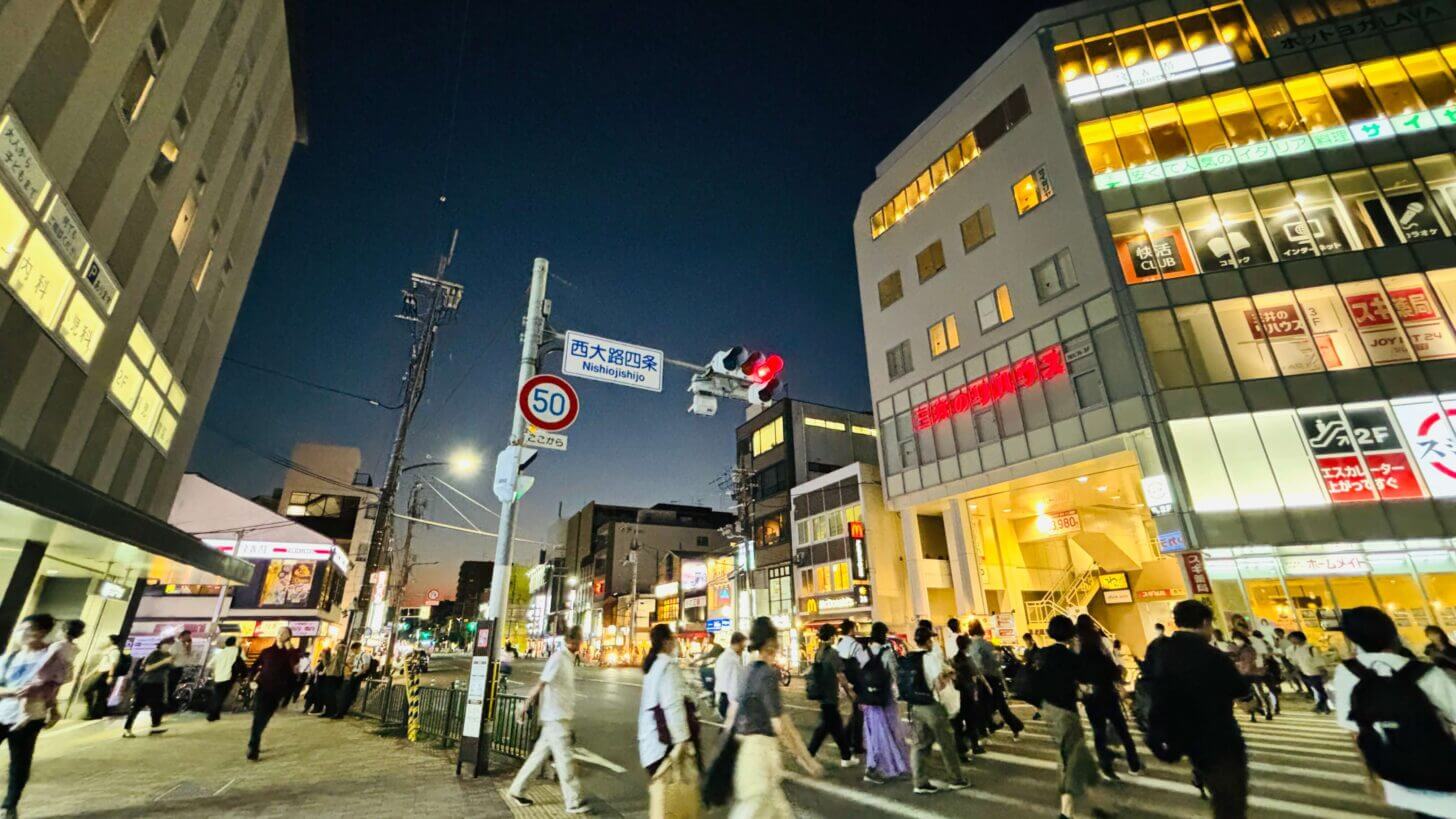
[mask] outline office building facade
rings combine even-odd
[[[875,415],[883,446],[884,495],[901,517],[914,609],[927,614],[1008,611],[1033,630],[1055,612],[1087,610],[1137,647],[1174,600],[1191,594],[1321,640],[1343,607],[1380,604],[1412,640],[1431,621],[1452,626],[1449,602],[1456,593],[1456,468],[1447,394],[1453,389],[1456,228],[1456,7],[1445,3],[1247,1],[1239,2],[1084,2],[1035,15],[880,165],[854,222]],[[924,519],[945,535],[945,558],[926,556]]]

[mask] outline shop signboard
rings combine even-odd
[[[850,521],[847,527],[850,540],[850,554],[851,574],[852,580],[868,580],[868,567],[866,550],[864,525],[862,521]]]
[[[1133,602],[1132,593],[1130,589],[1118,589],[1116,590],[1103,590],[1103,596],[1104,602],[1108,604],[1124,604]]]
[[[1169,588],[1139,590],[1135,592],[1137,601],[1171,599],[1177,596],[1176,590]]]
[[[1159,550],[1161,554],[1166,554],[1184,552],[1187,548],[1187,542],[1182,530],[1175,530],[1175,531],[1159,534],[1158,539]]]
[[[316,620],[311,620],[307,621],[290,621],[286,624],[294,637],[309,637],[318,636],[320,629],[320,622]]]
[[[729,629],[731,625],[731,618],[714,618],[706,621],[704,629],[710,633],[714,633]]]
[[[1206,273],[1229,269],[1269,263],[1273,261],[1259,228],[1253,220],[1236,221],[1215,221],[1206,227],[1190,231],[1190,237],[1199,266]]]
[[[1174,500],[1170,482],[1166,474],[1144,476],[1141,481],[1145,503],[1147,504],[1150,514],[1156,516],[1171,513],[1174,507]]]
[[[1195,596],[1204,596],[1212,594],[1212,588],[1203,554],[1199,552],[1185,552],[1180,555],[1191,594]]]
[[[690,559],[682,561],[681,566],[680,579],[683,592],[699,591],[707,587],[707,561]]]
[[[1456,437],[1452,431],[1451,419],[1456,416],[1456,409],[1445,408],[1432,399],[1410,402],[1392,402],[1392,406],[1401,429],[1409,443],[1419,469],[1432,496],[1440,498],[1456,497]]]
[[[1306,440],[1313,454],[1326,490],[1332,502],[1343,503],[1377,500],[1370,479],[1358,455],[1346,424],[1338,409],[1300,410],[1299,417]]]
[[[1181,228],[1173,228],[1136,234],[1118,241],[1117,250],[1126,281],[1132,284],[1164,278],[1176,278],[1196,274]]]
[[[1309,256],[1344,252],[1351,249],[1344,230],[1334,209],[1326,206],[1297,208],[1290,208],[1264,218],[1280,258],[1285,260],[1303,258]]]
[[[1384,405],[1371,405],[1347,407],[1346,412],[1355,443],[1364,458],[1366,469],[1377,493],[1384,500],[1415,499],[1425,497],[1425,493],[1401,442],[1389,412]]]
[[[1066,375],[1067,369],[1062,344],[1054,344],[969,383],[915,406],[912,412],[912,424],[917,431],[926,429],[951,417],[993,405],[1002,398],[1037,383]]]
[[[1130,588],[1128,577],[1126,572],[1110,572],[1099,575],[1099,585],[1102,590],[1125,590]]]
[[[1408,242],[1440,237],[1443,233],[1434,208],[1424,192],[1419,191],[1407,193],[1387,195],[1386,199],[1395,218],[1397,226]]]
[[[989,624],[996,640],[1003,646],[1013,644],[1018,638],[1015,622],[1014,612],[999,612],[990,619]]]
[[[1081,531],[1081,524],[1080,517],[1076,510],[1067,510],[1063,511],[1039,514],[1036,518],[1035,523],[1037,529],[1042,535],[1053,536],[1064,535]]]
[[[1284,556],[1280,558],[1284,574],[1291,576],[1355,575],[1367,575],[1371,573],[1371,567],[1364,557],[1359,555],[1301,555],[1299,556]]]
[[[1417,277],[1411,277],[1409,284],[1403,281],[1401,286],[1388,286],[1387,291],[1395,313],[1409,338],[1417,357],[1421,359],[1446,358],[1456,356],[1456,339],[1452,335],[1436,298],[1427,285]]]
[[[1396,321],[1396,315],[1386,291],[1379,282],[1366,282],[1361,284],[1349,285],[1342,288],[1343,297],[1363,345],[1373,365],[1408,362],[1412,357],[1403,331]]]
[[[681,587],[677,581],[664,582],[666,583],[657,584],[654,588],[654,597],[658,599],[677,598]]]

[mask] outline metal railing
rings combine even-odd
[[[465,689],[420,686],[420,734],[439,741],[440,747],[452,747],[459,741],[464,723],[466,695]],[[379,722],[382,733],[404,735],[408,713],[406,686],[382,680],[366,680],[354,709],[356,715]],[[524,759],[540,731],[534,710],[524,722],[516,720],[516,713],[524,697],[506,694],[495,696],[492,738],[492,750],[503,755]]]

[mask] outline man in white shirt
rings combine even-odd
[[[860,664],[857,656],[863,648],[856,638],[856,624],[851,619],[844,619],[839,625],[839,637],[834,649],[844,662],[844,673],[851,687],[858,687]],[[845,729],[850,746],[851,754],[863,756],[864,752],[863,711],[856,705],[851,708],[851,713]]]
[[[548,755],[552,757],[562,793],[566,814],[587,814],[591,811],[582,799],[574,762],[572,746],[572,724],[575,708],[575,656],[580,649],[582,640],[580,627],[572,626],[565,637],[565,650],[555,652],[547,662],[538,681],[529,691],[518,712],[517,718],[523,722],[529,710],[539,699],[541,733],[532,750],[515,777],[508,791],[509,798],[516,806],[529,807],[535,803],[522,793],[526,785],[545,762]]]
[[[220,717],[221,709],[233,686],[233,670],[239,656],[236,636],[228,636],[223,647],[214,652],[209,664],[211,677],[213,681],[213,695],[207,721],[217,721]]]
[[[714,698],[717,705],[720,717],[725,717],[730,704],[737,701],[742,682],[745,665],[744,658],[744,651],[746,644],[746,637],[742,633],[734,632],[730,639],[729,647],[718,656],[714,668]]]
[[[122,656],[122,637],[113,633],[99,653],[91,671],[83,685],[83,695],[87,704],[87,719],[98,719],[105,716],[110,692],[116,681],[116,670]]]
[[[1343,663],[1336,669],[1333,681],[1333,693],[1337,723],[1343,727],[1358,733],[1360,728],[1352,711],[1352,695],[1361,683],[1360,675],[1371,674],[1387,678],[1395,675],[1413,661],[1400,653],[1401,643],[1395,624],[1386,613],[1375,607],[1357,607],[1344,611],[1341,624],[1344,636],[1356,645],[1356,657],[1348,662],[1357,666],[1355,671]],[[1421,816],[1456,817],[1456,792],[1426,789],[1392,782],[1381,777],[1386,802],[1393,807],[1413,812]],[[1415,681],[1415,687],[1428,700],[1436,718],[1448,734],[1456,736],[1456,677],[1438,668],[1428,666]],[[1409,767],[1402,766],[1405,776],[1413,773]],[[1450,774],[1443,767],[1437,774]]]
[[[1302,631],[1296,630],[1289,633],[1288,637],[1290,645],[1287,651],[1288,658],[1294,665],[1305,684],[1316,696],[1315,713],[1328,714],[1331,710],[1324,686],[1324,663],[1315,648],[1309,644],[1306,636]]]

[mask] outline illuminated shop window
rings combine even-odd
[[[1175,16],[1055,47],[1061,81],[1068,98],[1075,102],[1157,85],[1183,77],[1229,69],[1235,65],[1261,59],[1267,55],[1242,3],[1232,3]]]
[[[752,455],[756,457],[765,453],[784,442],[784,420],[781,416],[776,418],[771,422],[754,431],[752,435]]]
[[[1398,134],[1456,126],[1456,86],[1451,71],[1456,47],[1449,47],[1341,66],[1244,89],[1240,88],[1079,124],[1079,134],[1094,175],[1094,187],[1103,190],[1274,159],[1279,157],[1388,138]]]
[[[1126,282],[1131,284],[1411,242],[1450,237],[1456,220],[1456,161],[1450,154],[1280,183],[1109,214],[1108,220]]]
[[[34,231],[30,235],[7,280],[8,288],[46,330],[56,329],[60,311],[74,286],[74,279],[48,239],[40,231]]]
[[[58,334],[62,340],[85,365],[90,363],[105,327],[104,319],[83,293],[77,291],[71,298],[58,329]]]
[[[109,392],[114,401],[125,410],[135,426],[165,452],[169,449],[177,426],[179,416],[186,402],[186,393],[145,327],[138,321],[129,336],[126,353],[120,358]]]

